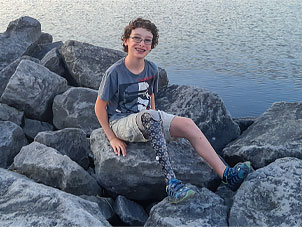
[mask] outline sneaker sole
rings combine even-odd
[[[173,204],[177,204],[184,201],[189,199],[193,197],[196,193],[195,191],[191,190],[187,193],[187,195],[180,199],[174,200],[169,200],[169,202]]]

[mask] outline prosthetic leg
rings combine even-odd
[[[144,114],[139,115],[137,120],[139,128],[140,128],[146,138],[150,139],[150,140],[152,147],[156,154],[156,159],[160,164],[162,168],[165,178],[166,185],[171,179],[176,178],[173,170],[171,164],[163,131],[162,126],[162,122],[159,113],[156,111],[151,110],[149,111],[142,113]]]

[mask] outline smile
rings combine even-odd
[[[138,48],[135,48],[135,50],[141,53],[144,53],[146,50]]]

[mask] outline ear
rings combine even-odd
[[[123,42],[124,46],[128,46],[128,39],[124,39]]]

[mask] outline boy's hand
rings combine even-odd
[[[117,138],[114,138],[110,140],[110,144],[113,149],[114,153],[118,155],[119,157],[121,153],[122,153],[122,154],[125,158],[126,154],[126,149],[127,145],[121,140]]]

